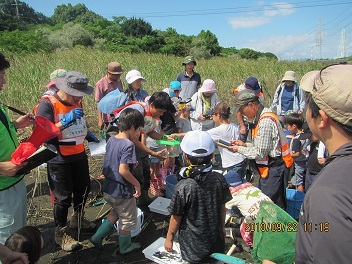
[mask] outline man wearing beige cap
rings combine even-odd
[[[107,74],[96,83],[95,95],[95,99],[96,103],[100,103],[99,102],[104,96],[113,91],[117,89],[118,89],[123,92],[123,86],[120,77],[121,75],[124,71],[121,64],[118,62],[110,62],[107,66]],[[106,114],[101,113],[98,108],[97,110],[98,120],[98,125],[102,130],[106,124],[107,126],[111,118]]]
[[[296,263],[351,263],[352,255],[351,245],[352,233],[352,196],[351,192],[352,182],[352,92],[351,84],[352,80],[352,65],[344,64],[334,64],[326,67],[319,71],[308,72],[301,80],[301,86],[305,93],[307,107],[306,118],[311,131],[320,140],[324,143],[330,155],[326,161],[326,165],[316,177],[304,199],[300,214],[296,244]]]
[[[250,119],[254,119],[254,127],[251,129],[253,141],[244,143],[242,140],[234,140],[230,142],[235,145],[230,147],[232,151],[237,152],[246,156],[250,159],[255,160],[256,167],[260,176],[258,187],[276,204],[285,210],[286,204],[285,188],[287,184],[285,181],[285,175],[287,175],[287,170],[293,163],[293,159],[290,154],[289,146],[277,116],[267,108],[260,104],[258,97],[253,90],[245,89],[235,94],[235,106],[242,115]]]

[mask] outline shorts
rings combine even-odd
[[[157,163],[163,160],[159,158],[151,155],[149,155],[150,164],[151,163]],[[151,150],[155,152],[162,150],[164,148],[156,148],[150,147]]]
[[[294,186],[297,186],[304,185],[304,181],[306,172],[306,161],[298,161],[294,163],[295,171],[293,176],[291,180],[291,184]]]
[[[114,215],[119,217],[119,222],[118,224],[119,228],[125,231],[131,231],[135,229],[137,224],[137,220],[136,199],[134,198],[116,198],[104,192],[104,198],[111,207],[110,214]]]

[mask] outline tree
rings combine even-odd
[[[163,31],[157,30],[153,32],[163,39],[164,44],[160,47],[159,52],[166,54],[171,54],[177,56],[186,56],[188,53],[191,43],[191,37],[189,37],[185,35],[179,35],[174,28],[167,28],[166,31]]]
[[[192,46],[195,47],[201,48],[201,46],[203,50],[209,50],[209,51],[212,56],[216,56],[220,55],[221,48],[218,42],[218,40],[215,34],[214,34],[208,30],[207,31],[203,30],[193,39],[192,44]]]
[[[260,54],[261,53],[248,48],[242,48],[244,49],[240,49],[239,52],[240,56],[245,59],[253,59],[255,60],[259,58]]]
[[[54,48],[71,48],[78,45],[87,46],[93,46],[94,44],[94,40],[93,35],[82,27],[81,25],[71,22],[66,24],[65,24],[61,30],[57,30],[52,32],[48,37],[48,41],[52,46]]]
[[[45,16],[41,13],[36,12],[33,8],[29,7],[25,2],[17,1],[17,6],[15,6],[13,0],[0,0],[0,31],[7,30],[11,31],[17,29],[24,30],[28,29],[27,25],[35,25],[49,23],[51,22],[49,18]],[[17,12],[18,9],[18,14]]]
[[[122,31],[126,36],[130,36],[134,37],[141,38],[148,35],[152,35],[153,30],[151,24],[147,22],[140,18],[136,19],[138,18],[132,17],[134,18],[128,19],[122,23],[121,27]]]
[[[60,5],[55,8],[53,16],[51,17],[53,21],[57,24],[64,24],[70,22],[79,22],[83,24],[92,23],[97,19],[101,19],[103,17],[91,11],[83,4],[78,4],[74,6],[70,4],[64,5],[66,4],[61,4],[63,5]]]

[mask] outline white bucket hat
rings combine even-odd
[[[286,81],[290,81],[297,82],[296,77],[296,75],[294,71],[286,71],[283,78],[282,77],[282,82]]]
[[[126,75],[126,80],[128,84],[132,84],[135,81],[139,79],[143,82],[146,82],[146,80],[141,74],[138,70],[133,70],[129,71]]]
[[[199,92],[204,93],[216,93],[217,91],[215,83],[212,79],[208,79],[204,80],[203,84],[199,90]]]
[[[182,151],[191,156],[196,157],[204,157],[208,156],[214,152],[215,150],[215,145],[213,140],[207,132],[195,130],[196,131],[191,131],[187,132],[181,143],[180,147],[181,147]]]

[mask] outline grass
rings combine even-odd
[[[184,58],[159,54],[138,54],[103,52],[92,49],[78,48],[77,49],[57,51],[49,54],[39,53],[22,56],[14,56],[8,57],[12,66],[7,72],[8,82],[0,98],[2,102],[30,113],[45,90],[45,86],[48,82],[50,73],[57,68],[63,68],[67,70],[74,70],[84,73],[89,79],[93,87],[99,79],[105,75],[106,65],[111,61],[121,61],[125,72],[121,77],[125,88],[127,84],[125,80],[126,71],[137,68],[148,81],[142,85],[144,89],[151,93],[164,89],[183,69],[182,62]],[[308,71],[319,69],[330,63],[327,62],[294,62],[266,60],[251,61],[217,57],[209,60],[198,60],[195,70],[201,74],[202,80],[209,78],[216,82],[220,99],[232,104],[232,92],[234,87],[240,85],[248,76],[255,76],[263,85],[266,100],[266,104],[270,104],[275,90],[285,72],[290,69],[296,72],[298,80]],[[83,99],[86,117],[93,128],[97,124],[95,109],[94,96],[92,95]]]

